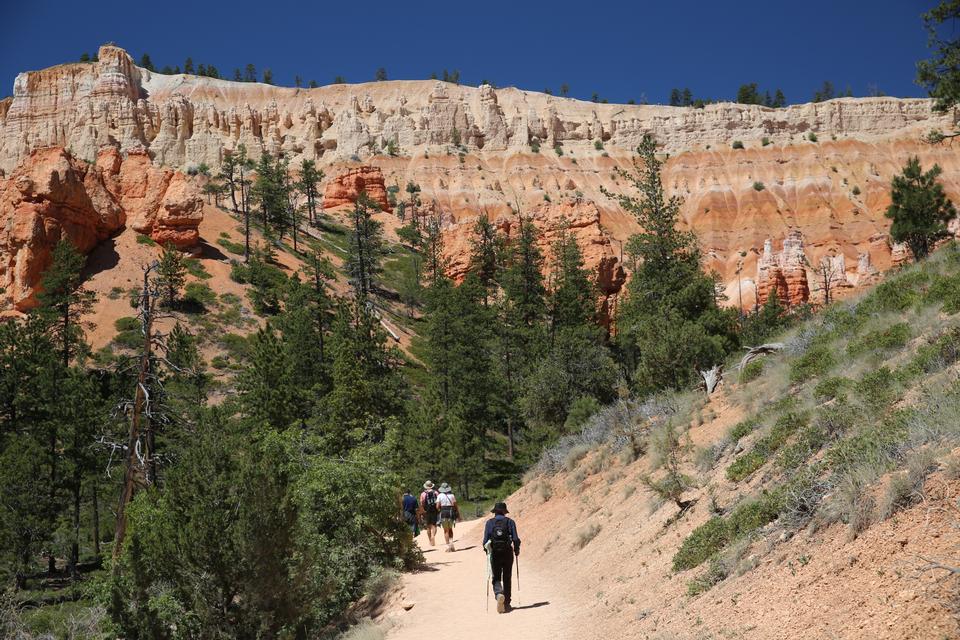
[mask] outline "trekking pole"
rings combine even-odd
[[[516,555],[515,557],[517,573],[517,587],[518,597],[517,599],[519,603],[520,582],[519,559],[519,555]]]

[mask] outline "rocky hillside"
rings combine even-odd
[[[343,172],[380,168],[383,190],[393,189],[401,199],[408,181],[421,185],[421,199],[443,212],[452,268],[463,273],[472,220],[484,211],[508,230],[518,205],[548,231],[568,219],[588,248],[586,259],[612,283],[621,279],[614,265],[622,260],[622,243],[636,226],[600,189],[627,190],[614,169],[631,167],[631,151],[646,133],[653,134],[670,156],[663,182],[684,200],[684,220],[699,234],[710,267],[723,277],[731,304],[751,305],[757,291],[784,274],[763,269],[764,242],[771,239],[770,255],[778,251],[789,232],[800,232],[801,254],[773,260],[792,265],[800,256],[813,265],[829,254],[842,268],[841,288],[858,286],[897,260],[887,240],[884,215],[891,178],[911,155],[919,155],[924,165],[940,163],[948,193],[960,196],[960,166],[954,146],[922,143],[923,133],[952,126],[951,118],[933,113],[931,101],[921,99],[847,98],[778,109],[722,102],[704,108],[598,104],[509,88],[469,87],[434,81],[394,81],[304,89],[235,82],[185,75],[163,75],[137,67],[122,48],[103,46],[97,62],[66,64],[17,76],[12,98],[0,102],[0,169],[9,175],[34,149],[56,144],[93,163],[104,146],[126,153],[146,151],[156,164],[183,169],[203,163],[216,168],[225,153],[243,142],[254,156],[262,151],[318,162],[332,182]],[[799,262],[786,280],[804,278],[809,295],[818,295],[810,269]]]
[[[569,637],[668,638],[957,638],[960,580],[958,573],[960,472],[960,352],[958,348],[960,300],[960,251],[952,245],[921,265],[913,266],[852,301],[836,304],[780,338],[785,349],[754,361],[738,372],[730,361],[727,379],[709,399],[702,391],[660,395],[641,401],[622,401],[597,412],[580,431],[547,450],[522,489],[508,500],[524,540],[523,562],[549,571],[544,579],[562,596],[577,603]]]

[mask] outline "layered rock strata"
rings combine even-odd
[[[699,235],[708,268],[721,274],[729,300],[736,300],[738,273],[755,271],[767,237],[779,242],[792,230],[801,231],[812,265],[825,256],[842,256],[851,283],[862,254],[881,272],[905,257],[902,250],[893,253],[884,239],[890,224],[882,215],[889,201],[889,182],[911,155],[918,155],[925,168],[938,162],[948,195],[960,197],[960,162],[952,144],[928,145],[921,138],[931,129],[951,130],[952,116],[935,114],[926,99],[847,98],[777,109],[721,102],[701,109],[645,105],[598,104],[508,88],[468,87],[433,81],[397,81],[303,89],[224,81],[185,75],[167,76],[136,67],[124,50],[109,46],[100,48],[99,62],[68,64],[18,75],[12,100],[0,102],[0,170],[8,172],[34,149],[54,143],[72,149],[75,155],[93,162],[103,147],[113,147],[124,153],[143,149],[155,164],[183,169],[204,163],[217,168],[224,153],[243,143],[254,158],[262,152],[285,155],[294,167],[303,159],[314,160],[328,175],[330,203],[348,203],[356,189],[345,176],[379,167],[386,188],[419,184],[422,200],[443,209],[453,234],[479,214],[510,217],[512,208],[534,213],[547,201],[591,203],[599,213],[598,230],[617,248],[637,226],[602,190],[631,191],[614,169],[631,167],[631,152],[644,136],[651,133],[669,156],[663,173],[666,191],[683,198],[683,223]],[[587,261],[601,278],[602,263]],[[557,226],[559,219],[548,219],[543,230]],[[466,247],[454,237],[450,244]]]

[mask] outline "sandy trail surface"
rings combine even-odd
[[[558,640],[569,637],[567,621],[571,607],[561,591],[544,576],[547,572],[539,567],[535,558],[528,561],[522,551],[520,558],[520,590],[517,589],[516,571],[514,567],[513,599],[514,611],[499,615],[490,589],[489,611],[485,605],[486,592],[486,559],[481,547],[485,517],[460,524],[455,529],[456,553],[443,552],[441,531],[437,534],[438,546],[432,549],[425,532],[416,539],[427,561],[427,569],[404,576],[403,590],[405,599],[415,605],[397,618],[387,637],[395,640],[432,637],[454,638],[458,640],[487,639],[493,636],[529,640],[545,639]],[[518,523],[519,533],[523,537],[522,523]]]

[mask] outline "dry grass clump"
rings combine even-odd
[[[571,472],[576,468],[579,462],[591,449],[589,445],[585,444],[578,444],[569,449],[565,457],[564,464],[566,471]]]
[[[550,484],[544,480],[540,480],[535,486],[533,490],[535,495],[540,499],[541,503],[549,501],[552,496],[552,488]]]
[[[357,625],[353,627],[343,634],[339,636],[340,640],[385,640],[387,631],[368,619],[362,621]]]
[[[923,449],[909,456],[906,463],[906,470],[893,474],[890,479],[881,500],[879,510],[879,518],[884,521],[898,511],[922,500],[923,496],[923,486],[926,479],[938,466],[935,452],[929,449]]]
[[[575,549],[582,549],[594,539],[599,533],[601,529],[601,525],[597,523],[589,523],[577,531],[574,536],[573,545]]]
[[[876,501],[869,491],[870,487],[880,476],[883,469],[873,464],[866,464],[851,469],[842,475],[836,487],[832,500],[824,507],[823,518],[828,523],[842,521],[848,525],[848,536],[852,541],[872,524]]]

